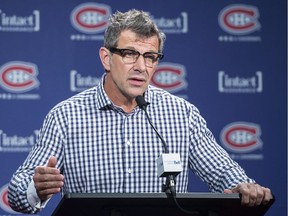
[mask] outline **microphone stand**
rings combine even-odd
[[[174,197],[175,195],[176,197],[176,179],[174,175],[168,175],[166,178],[166,183],[162,185],[162,192],[165,192],[167,195],[170,194]]]
[[[180,210],[188,214],[195,215],[200,215],[199,212],[193,211],[188,211],[182,208],[177,201],[176,196],[176,180],[175,175],[169,174],[166,176],[166,180],[165,184],[162,185],[162,192],[164,192],[169,196],[171,195],[175,203]],[[168,151],[167,145],[165,141],[161,135],[152,123],[150,118],[146,109],[148,104],[145,100],[143,96],[137,96],[136,99],[136,101],[140,109],[141,109],[144,111],[149,123],[160,139],[163,145],[165,154],[166,153],[170,153]]]
[[[142,96],[137,96],[136,99],[136,101],[139,107],[144,111],[150,125],[156,133],[160,139],[163,145],[165,154],[166,153],[169,153],[166,142],[165,141],[161,135],[152,123],[150,118],[146,109],[148,104]],[[164,192],[167,194],[172,194],[172,196],[176,196],[176,180],[175,176],[170,174],[166,178],[166,183],[162,185],[162,192]]]

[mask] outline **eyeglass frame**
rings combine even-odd
[[[164,56],[164,54],[159,52],[146,52],[142,54],[139,51],[131,49],[124,48],[126,49],[120,49],[115,47],[111,47],[109,48],[108,48],[111,53],[120,55],[122,57],[122,61],[126,64],[132,64],[136,62],[140,56],[141,55],[142,55],[145,61],[145,65],[148,67],[154,67],[156,62],[157,62],[163,58]],[[124,54],[125,51],[130,51],[134,54],[137,54],[137,56],[132,63],[128,62],[130,63],[125,62],[124,57],[125,57]],[[148,58],[144,56],[148,54],[157,54],[158,56],[157,55],[155,62],[153,59],[152,61],[152,65],[147,64],[146,58]]]

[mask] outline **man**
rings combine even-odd
[[[116,12],[111,18],[111,22],[105,33],[104,40],[104,47],[100,48],[99,54],[105,73],[99,85],[87,90],[60,103],[51,110],[46,117],[37,142],[23,164],[14,174],[9,185],[9,192],[8,196],[11,207],[16,211],[34,213],[42,209],[52,195],[61,191],[64,193],[107,193],[160,192],[165,179],[158,177],[157,172],[156,160],[163,151],[161,142],[149,124],[144,112],[137,105],[135,98],[141,94],[149,104],[147,109],[152,121],[163,136],[167,143],[169,152],[180,154],[183,170],[177,177],[176,192],[187,192],[189,168],[204,181],[208,184],[211,192],[242,193],[242,204],[252,206],[268,203],[272,196],[270,190],[255,183],[255,181],[247,176],[243,170],[216,142],[196,107],[183,99],[174,96],[163,90],[150,86],[149,84],[158,62],[162,57],[165,35],[159,30],[147,13],[135,10],[131,10],[125,13]]]

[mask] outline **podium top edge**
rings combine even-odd
[[[68,193],[63,196],[64,199],[71,198],[110,198],[108,199],[115,198],[140,198],[144,199],[145,198],[149,198],[153,197],[154,198],[166,198],[170,196],[165,193]],[[240,195],[236,193],[231,194],[217,193],[208,193],[210,192],[205,193],[201,193],[195,192],[197,193],[178,193],[176,194],[176,198],[185,198],[189,199],[193,198],[198,199],[205,198],[205,199],[209,198],[212,199],[240,199]]]

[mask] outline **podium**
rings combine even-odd
[[[179,205],[184,209],[194,213],[192,214],[187,214],[179,209],[171,196],[164,193],[73,193],[64,195],[52,215],[55,216],[63,216],[67,215],[71,216],[75,215],[80,216],[135,216],[186,216],[190,215],[199,216],[247,216],[251,215],[256,216],[263,216],[268,210],[274,202],[274,198],[266,205],[262,205],[254,207],[241,206],[240,194],[201,193],[179,193],[176,195],[176,199]]]
[[[274,202],[274,198],[266,205],[262,205],[254,207],[241,206],[240,194],[200,193],[178,193],[176,196],[177,201],[182,208],[193,213],[194,214],[189,214],[185,213],[178,208],[171,196],[164,193],[73,193],[64,195],[51,216],[125,216],[190,216],[243,216],[263,216],[268,210]]]

